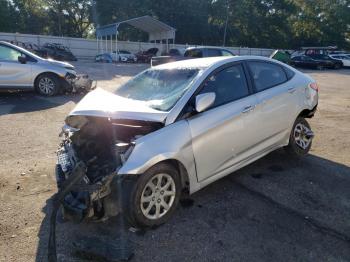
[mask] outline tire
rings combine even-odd
[[[60,84],[58,79],[56,75],[47,73],[48,74],[45,74],[39,75],[35,82],[35,88],[37,92],[41,95],[46,96],[53,96],[57,94],[59,92],[60,88]]]
[[[334,69],[335,69],[337,70],[341,68],[341,65],[339,64],[335,64]]]
[[[311,148],[312,143],[313,133],[309,124],[304,118],[300,117],[298,117],[295,122],[292,129],[289,140],[289,144],[285,147],[285,149],[290,156],[298,158],[304,156],[308,153]]]
[[[139,177],[134,186],[133,189],[126,193],[126,197],[123,199],[124,205],[124,211],[130,224],[136,227],[153,227],[158,226],[166,222],[174,213],[178,205],[181,193],[181,185],[179,173],[173,166],[165,163],[160,163],[151,168]],[[168,209],[166,211],[164,202],[168,205]],[[165,187],[169,183],[168,187],[162,190],[162,186]],[[153,189],[151,189],[150,184],[153,184]],[[158,181],[162,182],[159,187]],[[161,180],[158,179],[162,176]]]

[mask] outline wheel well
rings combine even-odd
[[[55,73],[51,72],[42,72],[44,73],[39,73],[41,74],[37,75],[34,81],[34,86],[36,89],[36,86],[38,79],[40,76],[48,74],[49,75],[53,75],[59,79],[59,75]]]
[[[167,163],[171,165],[177,170],[180,175],[181,182],[182,188],[182,193],[189,194],[190,190],[190,187],[188,173],[184,165],[179,161],[175,159],[168,159],[157,163]]]
[[[315,113],[314,109],[310,110],[309,109],[305,109],[299,113],[298,117],[308,118],[312,118],[314,115],[314,111]]]

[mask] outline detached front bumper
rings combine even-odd
[[[88,92],[96,88],[97,84],[97,82],[89,78],[90,77],[86,74],[82,74],[74,75],[70,73],[67,73],[65,77],[65,79],[67,83],[66,90],[67,90],[73,93],[84,92]]]

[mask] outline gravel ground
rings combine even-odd
[[[319,82],[320,90],[319,110],[310,122],[316,134],[310,155],[297,162],[289,159],[283,150],[279,150],[240,170],[214,183],[182,202],[175,215],[167,224],[155,229],[135,233],[121,231],[121,221],[115,220],[100,224],[75,224],[59,221],[57,235],[59,261],[84,261],[84,255],[75,251],[82,240],[93,237],[121,246],[131,243],[135,251],[132,261],[350,261],[350,70],[343,69],[338,71],[306,71]],[[54,176],[55,154],[59,140],[58,136],[65,117],[82,97],[76,95],[60,96],[52,98],[43,98],[31,92],[0,94],[0,194],[0,261],[47,261],[48,224],[52,196],[56,191]],[[110,90],[145,68],[145,65],[121,65],[76,63],[78,70],[89,74],[98,81],[98,86]]]

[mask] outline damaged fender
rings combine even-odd
[[[131,154],[126,162],[117,173],[120,174],[141,174],[160,161],[171,160],[179,161],[185,168],[187,172],[190,192],[191,193],[198,190],[199,185],[196,180],[196,174],[194,156],[193,154],[190,130],[187,121],[183,120],[174,123],[154,132],[140,138],[135,141],[135,146]]]

